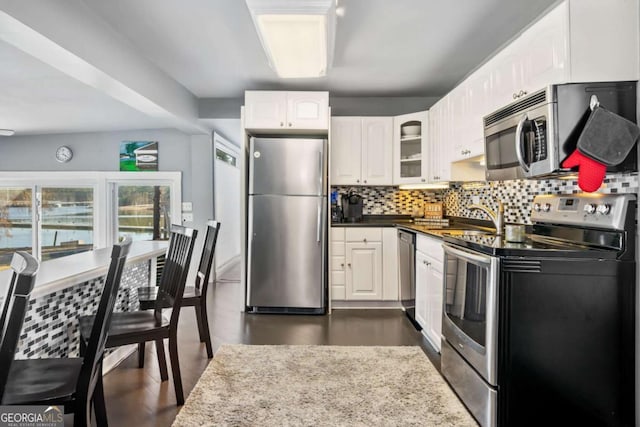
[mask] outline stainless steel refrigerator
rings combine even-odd
[[[250,140],[248,215],[248,282],[247,305],[250,312],[324,313],[326,305],[326,239],[327,181],[326,152],[327,143],[326,139],[300,138],[265,138],[255,137]]]

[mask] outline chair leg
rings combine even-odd
[[[145,342],[140,342],[142,343],[138,343],[138,367],[140,368],[144,368],[145,350]]]
[[[199,304],[195,304],[194,307],[197,323],[200,341],[201,342],[205,342],[205,338],[203,332],[203,320],[201,310],[201,308]]]
[[[82,397],[78,397],[75,403],[75,411],[73,417],[73,423],[74,427],[91,427],[91,400],[86,396]]]
[[[177,331],[171,331],[169,337],[169,350],[173,377],[176,396],[177,405],[180,406],[184,404],[184,396],[181,378],[178,356],[177,335]]]
[[[164,339],[159,339],[155,341],[155,342],[159,368],[160,370],[161,380],[164,381],[168,380],[168,373],[165,353],[164,346]]]
[[[201,314],[202,321],[201,338],[201,343],[204,335],[204,341],[206,345],[207,356],[210,360],[213,356],[212,346],[209,327],[208,322],[208,317],[206,305],[206,296],[202,296],[201,303],[199,306],[199,311]]]
[[[92,397],[95,415],[96,423],[97,427],[107,427],[108,425],[106,407],[104,396],[103,380],[101,372],[102,372],[102,364],[99,370],[100,374]]]

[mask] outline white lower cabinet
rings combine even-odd
[[[422,327],[422,333],[436,350],[440,353],[441,343],[441,330],[443,295],[443,263],[444,255],[440,239],[418,235],[416,241],[416,295],[416,320]]]
[[[346,242],[346,260],[347,264],[346,277],[346,294],[347,300],[378,300],[382,299],[382,242]]]
[[[331,299],[335,301],[399,301],[397,253],[397,230],[392,227],[379,228],[369,227],[332,227],[330,247],[331,251],[330,275]]]

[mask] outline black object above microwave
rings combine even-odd
[[[551,85],[516,101],[484,117],[484,131],[487,180],[505,180],[527,178],[541,178],[574,172],[573,170],[560,168],[561,163],[576,149],[578,138],[589,116],[591,99],[594,94],[600,106],[637,124],[637,81],[625,81],[624,82],[574,83]],[[608,168],[607,172],[626,172],[637,171],[637,147],[634,147],[622,163]]]

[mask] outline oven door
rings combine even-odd
[[[485,142],[486,174],[487,180],[500,180],[517,179],[547,175],[555,171],[559,168],[553,134],[553,103],[547,103],[523,112],[519,112],[485,128]]]
[[[498,317],[498,286],[499,258],[489,256],[444,243],[443,247],[445,255],[444,262],[445,266],[442,333],[445,340],[491,385],[497,386],[497,339]]]

